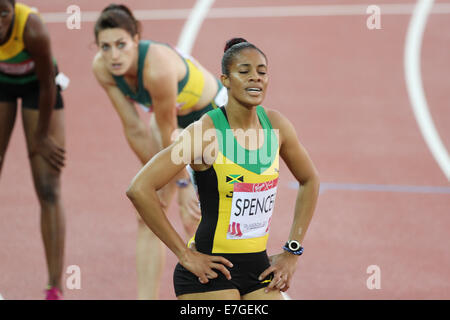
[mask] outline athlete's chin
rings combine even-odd
[[[126,71],[122,69],[124,68],[114,68],[110,67],[109,70],[112,75],[117,76],[123,76],[126,72]]]
[[[248,108],[257,107],[255,106],[261,105],[264,99],[257,97],[259,98],[243,99],[239,102],[244,106]]]
[[[129,66],[122,64],[112,64],[108,66],[108,68],[111,74],[115,76],[121,76],[125,75],[129,68]]]

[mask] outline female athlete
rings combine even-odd
[[[58,299],[62,297],[62,278],[65,232],[64,212],[61,200],[61,172],[65,159],[65,142],[63,101],[60,93],[61,89],[55,80],[59,78],[56,63],[52,55],[48,31],[37,13],[27,6],[11,0],[0,0],[0,172],[4,161],[5,155],[17,114],[18,100],[21,99],[23,124],[34,184],[39,201],[41,213],[41,231],[44,244],[49,276],[47,292],[47,299]]]
[[[319,190],[318,174],[305,148],[301,145],[291,122],[277,111],[262,107],[268,84],[268,65],[266,56],[259,48],[239,37],[227,43],[222,61],[222,72],[221,81],[228,91],[228,102],[225,107],[212,110],[182,132],[176,141],[146,164],[135,177],[127,191],[128,196],[146,223],[180,260],[174,271],[174,285],[176,296],[180,299],[283,299],[281,292],[289,288],[299,257],[303,252],[302,243],[314,212]],[[193,168],[200,199],[202,219],[194,237],[187,246],[168,220],[156,193],[184,168],[187,163]],[[286,243],[280,243],[281,253],[269,258],[266,252],[266,246],[273,214],[278,184],[279,155],[301,186],[297,196],[293,222]]]

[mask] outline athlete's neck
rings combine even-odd
[[[260,129],[261,127],[257,114],[256,110],[256,106],[248,107],[238,104],[232,103],[228,103],[226,106],[227,115],[230,126],[233,129],[237,129],[239,128],[244,130],[253,129]]]

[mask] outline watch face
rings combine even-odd
[[[288,246],[290,250],[295,251],[299,250],[300,248],[300,244],[299,242],[294,240],[295,241],[290,241]]]

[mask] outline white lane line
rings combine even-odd
[[[178,41],[177,48],[181,51],[187,54],[190,54],[199,30],[210,8],[214,2],[214,0],[198,0],[192,10],[183,28]]]
[[[436,161],[446,177],[450,182],[450,157],[436,129],[431,115],[429,111],[423,87],[421,75],[421,48],[423,35],[426,25],[428,16],[433,6],[433,0],[419,0],[417,3],[408,27],[404,55],[404,64],[405,78],[410,101],[417,122],[423,137]]]
[[[299,5],[297,6],[275,6],[271,7],[267,6],[249,7],[211,8],[205,18],[210,19],[237,18],[285,17],[293,17],[302,16],[306,17],[335,16],[347,16],[360,15],[367,16],[366,10],[369,5]],[[192,13],[191,9],[156,9],[152,10],[132,10],[138,20],[144,21],[157,20],[183,20],[188,18]],[[414,4],[380,4],[381,15],[410,15],[414,9]],[[46,12],[40,14],[46,23],[65,23],[70,14],[63,12]],[[84,11],[81,7],[81,22],[95,22],[101,12],[98,11]],[[450,14],[450,3],[437,3],[430,12],[433,14]]]
[[[253,7],[231,8],[213,8],[207,18],[249,18],[253,17],[257,18],[262,17],[291,17],[302,16],[306,17],[325,16],[340,16],[367,15],[366,11],[369,5],[342,5],[303,5],[293,6]],[[381,4],[379,5],[382,14],[391,15],[402,15],[409,14],[413,11],[414,5],[408,4]],[[432,13],[450,13],[450,4],[442,4]]]

